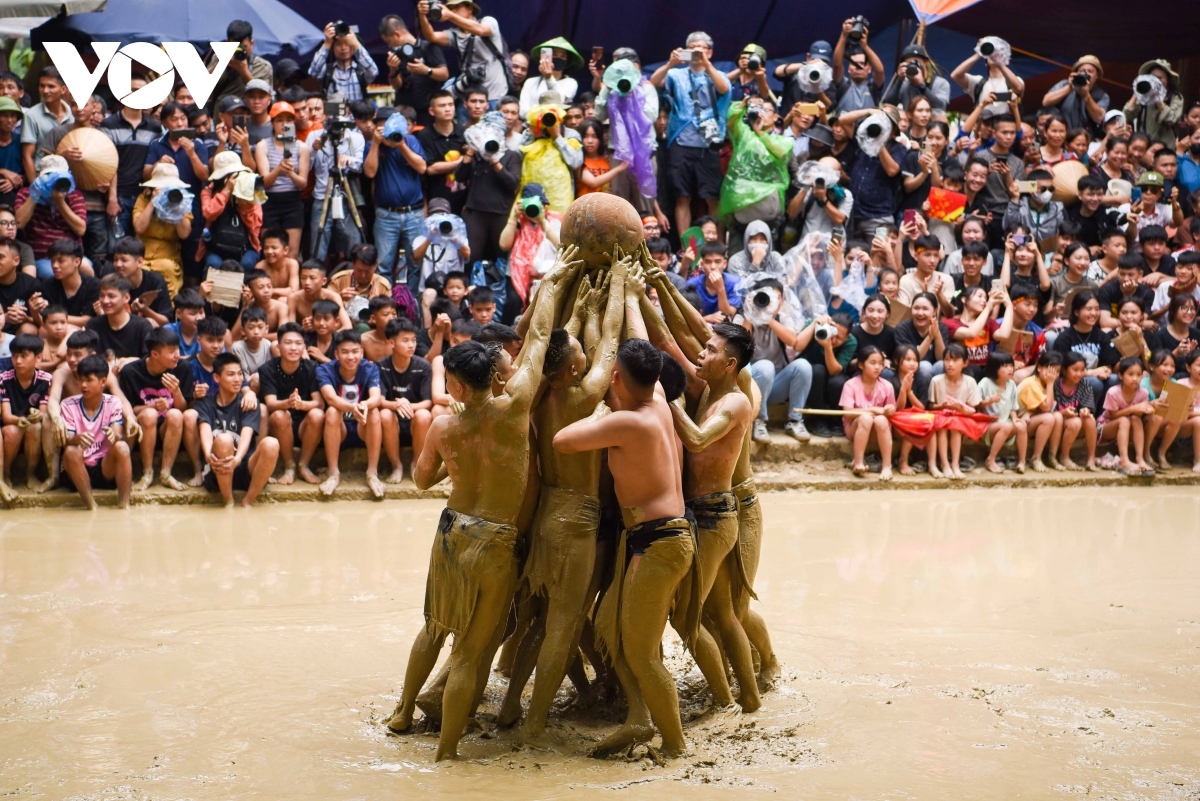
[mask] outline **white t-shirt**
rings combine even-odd
[[[1152,210],[1144,208],[1138,223],[1139,230],[1151,225],[1157,225],[1165,228],[1171,224],[1173,216],[1171,206],[1163,203],[1157,203]],[[1123,215],[1128,215],[1130,210],[1130,203],[1118,205],[1117,212]]]
[[[463,64],[463,56],[471,39],[475,38],[471,60],[472,64],[482,64],[485,68],[485,77],[484,84],[490,100],[495,101],[509,93],[505,69],[497,57],[496,53],[503,53],[504,43],[497,20],[490,16],[486,16],[476,22],[491,29],[492,34],[489,38],[496,52],[478,37],[474,37],[456,27],[451,27],[448,32],[453,46],[458,50],[460,66]]]

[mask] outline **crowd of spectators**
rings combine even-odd
[[[498,21],[472,0],[419,1],[416,27],[391,14],[377,25],[386,52],[372,56],[355,27],[331,21],[308,67],[256,56],[251,23],[234,20],[226,33],[240,47],[205,108],[182,85],[158,108],[140,112],[103,93],[75,99],[53,66],[38,72],[36,99],[17,76],[0,72],[0,414],[5,498],[21,453],[30,488],[115,486],[127,495],[156,481],[182,490],[173,465],[183,449],[191,483],[252,501],[268,482],[309,481],[336,492],[340,450],[365,447],[370,488],[381,497],[380,454],[399,482],[401,445],[420,447],[433,417],[452,413],[439,358],[446,347],[473,337],[518,348],[517,321],[555,260],[563,212],[578,195],[605,191],[627,199],[641,215],[650,255],[711,324],[733,321],[753,332],[758,356],[750,368],[764,398],[753,439],[769,444],[768,407],[786,403],[786,436],[850,436],[859,473],[872,440],[891,464],[890,416],[906,407],[990,415],[988,470],[1035,468],[1072,467],[1071,444],[1086,441],[1086,467],[1097,467],[1096,444],[1117,443],[1116,467],[1128,473],[1167,468],[1172,444],[1190,439],[1200,469],[1200,411],[1181,424],[1162,424],[1165,381],[1200,387],[1197,315],[1200,290],[1200,102],[1187,103],[1170,62],[1143,64],[1125,107],[1111,109],[1101,60],[1086,54],[1044,96],[1032,97],[1009,65],[1008,43],[990,36],[948,74],[917,43],[904,48],[892,71],[871,46],[868,20],[848,18],[835,42],[814,41],[802,60],[775,66],[773,91],[762,46],[748,43],[727,72],[715,67],[712,37],[695,31],[653,71],[631,47],[585,55],[561,37],[524,52],[509,49]],[[94,128],[116,148],[116,174],[101,184],[74,131]],[[927,469],[958,477],[960,436],[933,437]],[[952,81],[968,96],[969,111],[948,116]],[[801,411],[856,409],[842,421]],[[905,473],[913,441],[906,439],[898,454]],[[324,451],[324,480],[310,465]]]

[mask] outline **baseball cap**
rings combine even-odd
[[[927,51],[923,46],[916,44],[906,46],[901,52],[900,59],[902,60],[915,57],[927,59],[929,58]]]
[[[271,96],[273,92],[271,85],[263,79],[253,79],[248,82],[244,91],[243,95],[247,94],[252,91],[261,91]]]
[[[443,198],[434,198],[428,201],[427,208],[429,215],[440,213],[445,214],[452,213],[449,201]]]
[[[271,119],[273,119],[282,114],[291,114],[294,118],[295,114],[295,108],[289,103],[282,101],[273,104],[270,109],[269,115]]]
[[[222,98],[217,109],[222,113],[230,113],[239,109],[248,110],[243,100],[239,97],[230,95]]]
[[[394,107],[381,106],[376,109],[374,118],[376,122],[385,121],[393,115],[396,111]]]
[[[827,64],[832,65],[832,60],[833,48],[826,40],[817,40],[812,43],[808,51],[810,57],[821,60]]]
[[[1148,186],[1157,187],[1164,187],[1164,177],[1161,173],[1151,170],[1144,172],[1137,182],[1138,187],[1144,187]],[[1,106],[0,111],[5,110]]]

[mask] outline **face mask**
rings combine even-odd
[[[1035,193],[1033,197],[1039,205],[1045,205],[1051,201],[1053,194],[1052,190],[1048,190],[1041,192]]]
[[[1192,143],[1189,147],[1189,152],[1193,155],[1200,156],[1200,143]]]
[[[554,71],[562,72],[566,70],[568,65],[567,59],[563,58],[552,58],[552,64]]]

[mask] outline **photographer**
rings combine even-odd
[[[858,148],[849,172],[848,188],[854,196],[853,229],[847,232],[861,239],[872,239],[878,227],[894,224],[902,166],[910,149],[896,140],[898,129],[892,122],[883,145],[876,156],[869,155],[865,150]],[[877,123],[865,122],[866,118],[874,114],[874,110],[867,109],[840,115],[835,124],[852,143],[856,140],[856,128],[862,120],[867,128]]]
[[[1025,82],[1011,70],[1008,63],[1011,52],[1006,42],[992,37],[987,37],[978,41],[974,52],[951,72],[951,78],[963,91],[977,102],[990,93],[1001,96],[1003,92],[1018,97],[1025,95]],[[1007,100],[1000,99],[986,106],[996,115],[1009,113],[1009,104]],[[986,78],[968,72],[982,57],[988,70]],[[992,48],[986,56],[981,55],[986,45]]]
[[[241,97],[229,96],[222,99],[218,105],[218,121],[215,128],[215,134],[218,144],[212,154],[213,158],[223,152],[231,152],[237,154],[247,169],[254,169],[255,165],[253,150],[250,144],[250,134],[246,126],[248,122],[247,107]]]
[[[425,221],[425,233],[413,241],[413,260],[421,263],[421,288],[443,286],[446,274],[452,272],[465,272],[471,256],[465,223],[460,217],[451,213],[449,203],[442,198],[433,198],[427,204],[428,216]]]
[[[799,218],[801,222],[800,235],[803,240],[813,233],[831,234],[835,228],[844,228],[849,221],[854,205],[854,197],[850,191],[839,185],[840,165],[836,158],[827,156],[819,160],[819,166],[811,180],[803,179],[798,192],[788,203],[787,212],[789,219]]]
[[[950,98],[950,84],[946,79],[937,74],[935,64],[931,61],[925,48],[913,43],[902,50],[897,70],[884,94],[883,103],[906,109],[915,97],[924,97],[928,99],[936,117],[944,118],[945,110]]]
[[[226,259],[238,261],[246,272],[253,270],[259,258],[259,236],[262,226],[263,214],[261,204],[256,201],[254,187],[258,176],[242,164],[235,153],[222,153],[216,157],[210,182],[200,193],[200,208],[207,231],[199,246],[197,257],[205,269],[219,266]],[[241,176],[248,176],[251,193],[244,198],[242,190],[248,181]]]
[[[1082,128],[1097,134],[1110,104],[1109,96],[1097,85],[1104,72],[1099,59],[1091,55],[1084,55],[1076,61],[1068,78],[1058,82],[1043,97],[1041,107],[1058,109],[1066,121],[1068,129]]]
[[[326,119],[326,128],[313,140],[311,165],[314,175],[313,196],[310,232],[314,242],[320,240],[311,258],[324,262],[334,239],[338,240],[340,246],[332,250],[343,254],[363,240],[363,234],[355,223],[348,206],[356,201],[352,195],[342,194],[343,212],[341,219],[335,219],[335,210],[331,206],[327,212],[324,228],[319,224],[326,195],[330,192],[331,168],[335,166],[346,173],[361,173],[365,147],[364,136],[349,119]],[[350,181],[358,180],[355,175],[347,175]]]
[[[375,207],[374,238],[379,255],[379,272],[394,283],[406,283],[411,291],[418,287],[419,271],[409,255],[414,239],[424,233],[423,193],[421,179],[427,168],[424,153],[416,137],[408,133],[408,124],[403,114],[394,113],[381,125],[377,124],[363,162],[363,175],[373,180],[374,203]],[[396,264],[400,247],[406,250],[406,262],[402,265]]]
[[[484,143],[480,151],[469,145],[463,159],[460,178],[469,186],[462,216],[467,226],[470,251],[476,259],[494,260],[500,256],[499,237],[505,226],[519,186],[522,161],[522,153],[505,145],[507,128],[505,119],[500,112],[488,112],[480,123],[472,127],[472,139]],[[488,148],[487,141],[496,141],[500,145],[493,151]]]
[[[183,286],[181,245],[191,234],[193,225],[192,198],[187,184],[180,180],[176,165],[168,163],[159,163],[154,166],[149,180],[141,184],[142,191],[134,205],[132,219],[133,230],[145,246],[145,268],[162,275],[173,298]]]
[[[565,73],[569,70],[578,70],[583,64],[583,58],[573,46],[564,38],[558,37],[533,48],[529,58],[537,60],[539,75],[527,78],[520,89],[519,110],[522,117],[526,116],[531,108],[537,105],[542,94],[551,91],[558,93],[565,105],[570,105],[578,90],[577,81]]]
[[[1184,98],[1179,89],[1179,76],[1164,58],[1145,62],[1139,69],[1138,76],[1155,76],[1165,92],[1161,99],[1157,97],[1147,98],[1150,102],[1144,104],[1137,94],[1141,81],[1135,80],[1134,85],[1135,90],[1123,110],[1131,128],[1136,131],[1143,131],[1154,140],[1161,140],[1167,149],[1174,149],[1176,142],[1176,127],[1182,118],[1184,109]]]
[[[212,97],[212,103],[218,105],[226,96],[241,97],[250,81],[257,79],[273,85],[273,69],[271,63],[264,58],[254,55],[253,29],[251,23],[243,20],[234,20],[227,26],[226,41],[239,43],[239,47],[218,81]],[[208,71],[212,72],[217,62],[216,53],[210,53],[205,62]]]
[[[66,159],[57,155],[48,155],[42,158],[40,173],[29,186],[21,187],[16,196],[15,214],[17,225],[23,232],[23,236],[33,249],[38,279],[47,279],[53,276],[49,255],[51,245],[61,237],[81,241],[86,228],[87,211],[83,194],[76,189]]]
[[[733,146],[733,151],[722,186],[719,213],[722,219],[732,216],[741,226],[756,221],[766,221],[772,226],[783,212],[783,196],[789,182],[788,161],[792,153],[793,139],[773,132],[777,115],[771,102],[760,97],[734,103],[729,112],[729,136]]]
[[[344,100],[348,102],[366,98],[368,86],[378,74],[378,68],[370,55],[360,43],[354,31],[345,23],[329,22],[324,29],[325,41],[315,54],[309,69],[309,75],[322,81],[322,90],[327,97],[334,92],[341,94]],[[331,54],[336,63],[330,68],[329,61]]]
[[[521,196],[513,206],[499,240],[501,250],[509,252],[509,278],[523,306],[528,302],[533,282],[540,280],[554,265],[560,243],[561,213],[552,209],[542,186],[536,183],[528,183],[521,189]]]
[[[881,58],[868,46],[869,23],[864,16],[845,20],[837,43],[834,48],[832,62],[834,87],[838,98],[835,109],[838,114],[864,109],[877,107],[880,101],[885,81],[885,71]],[[848,46],[848,40],[856,43]]]
[[[767,82],[766,67],[767,56],[765,49],[755,44],[748,44],[739,55],[736,68],[726,74],[732,85],[731,99],[736,102],[750,97],[759,97],[776,100]]]
[[[1020,191],[1015,181],[1009,185],[1009,201],[1004,212],[1002,222],[1004,231],[1011,230],[1018,226],[1023,226],[1029,229],[1040,246],[1049,239],[1056,236],[1064,217],[1064,210],[1062,204],[1052,199],[1054,185],[1052,172],[1039,168],[1027,173],[1026,179],[1036,182],[1036,191],[1032,193]]]
[[[380,36],[389,49],[387,56],[388,77],[389,83],[395,90],[394,105],[407,105],[417,111],[417,124],[427,127],[434,122],[429,110],[430,98],[449,77],[449,72],[442,49],[413,35],[399,16],[391,14],[384,17],[379,24]]]
[[[270,117],[274,135],[269,139],[263,139],[255,145],[256,172],[262,176],[268,199],[264,206],[263,226],[267,228],[284,228],[289,234],[289,257],[299,259],[301,232],[305,223],[303,199],[300,194],[307,184],[311,157],[309,146],[296,138],[295,111],[287,102],[277,102],[271,107]]]
[[[584,163],[582,140],[578,132],[563,125],[565,110],[558,103],[557,95],[551,91],[541,98],[541,104],[532,108],[528,114],[529,142],[521,147],[522,154],[521,185],[538,183],[554,209],[566,209],[575,198],[573,180],[575,171]]]
[[[698,196],[705,201],[710,215],[716,216],[721,190],[720,160],[717,151],[726,138],[726,118],[731,98],[729,80],[711,63],[712,39],[708,34],[698,30],[687,37],[686,48],[673,50],[667,63],[656,70],[650,80],[655,87],[663,90],[670,103],[670,114],[666,136],[668,148],[669,185],[676,198],[675,209],[676,230],[682,232],[691,226],[691,198]]]
[[[826,109],[834,107],[834,102],[827,93],[814,91],[808,77],[801,74],[805,66],[816,62],[820,62],[832,69],[833,64],[832,60],[833,50],[827,41],[819,40],[812,43],[807,53],[807,61],[781,64],[775,68],[775,77],[783,83],[781,107],[790,110],[799,102],[809,103],[823,102]]]
[[[473,0],[453,0],[443,3],[420,0],[417,5],[418,20],[425,39],[440,47],[454,46],[457,51],[462,88],[479,84],[486,88],[489,100],[493,104],[516,88],[510,86],[510,71],[505,54],[506,47],[496,20],[490,16],[475,19],[483,12]],[[444,31],[434,31],[432,21],[448,22],[453,27]]]
[[[749,365],[751,376],[761,391],[761,404],[753,425],[752,436],[755,442],[765,443],[770,441],[767,425],[769,405],[788,402],[785,431],[797,441],[804,442],[811,438],[797,409],[805,408],[812,382],[812,366],[808,361],[794,357],[802,315],[789,304],[782,284],[777,279],[763,278],[743,286],[745,296],[743,326],[752,332],[755,344],[754,361]]]

